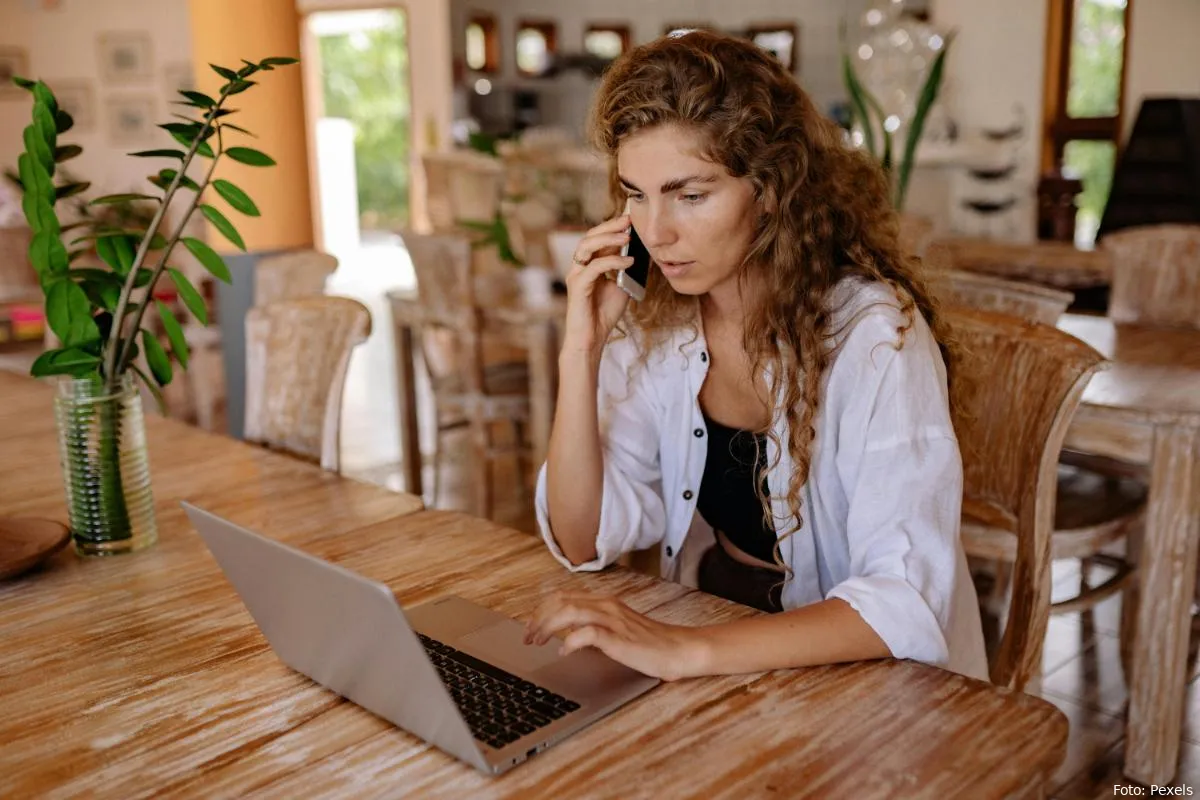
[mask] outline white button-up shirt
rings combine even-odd
[[[802,493],[801,528],[781,541],[781,554],[793,573],[782,590],[782,607],[789,609],[836,597],[853,607],[889,647],[893,657],[917,660],[986,680],[988,673],[977,599],[959,536],[962,478],[960,454],[949,413],[944,363],[932,333],[917,311],[901,347],[897,329],[906,324],[893,292],[883,284],[846,279],[832,293],[833,354],[824,381],[809,476]],[[706,429],[698,399],[709,365],[703,333],[684,329],[655,348],[644,365],[638,364],[639,348],[634,336],[614,339],[605,348],[599,371],[598,404],[604,464],[600,520],[594,560],[574,566],[565,558],[553,536],[548,513],[545,464],[539,473],[535,505],[540,530],[552,554],[571,571],[599,571],[627,552],[659,545],[663,577],[694,586],[698,559],[715,539],[695,508],[707,453],[707,439],[693,432]],[[795,529],[785,499],[793,466],[788,452],[767,438],[768,482],[778,534]],[[780,443],[788,442],[787,423],[777,404],[772,428]]]

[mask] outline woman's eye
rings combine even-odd
[[[627,199],[636,202],[640,202],[644,199],[644,195],[637,193],[627,193],[626,195]]]
[[[694,204],[702,201],[707,196],[704,194],[683,194],[681,197],[685,202]]]

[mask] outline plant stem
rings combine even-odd
[[[146,288],[146,297],[135,313],[132,329],[122,348],[121,356],[117,363],[120,369],[124,369],[132,354],[132,344],[135,340],[154,288],[160,276],[166,267],[169,258],[174,248],[182,237],[183,233],[203,194],[209,185],[223,151],[223,140],[220,124],[216,127],[218,146],[209,169],[199,187],[195,192],[190,204],[163,252],[162,256],[155,269]]]
[[[212,127],[216,119],[215,115],[227,97],[224,88],[216,103],[207,114],[201,131],[197,134],[166,191],[163,200],[155,214],[145,235],[140,242],[132,265],[124,283],[113,318],[106,355],[104,376],[107,391],[116,392],[119,366],[127,361],[132,342],[136,337],[145,303],[138,312],[138,326],[134,327],[128,340],[122,340],[122,329],[129,300],[132,294],[139,270],[144,262],[154,236],[200,145],[205,139],[204,133]],[[161,266],[147,287],[147,299],[152,295],[154,283],[161,271]]]
[[[132,538],[133,533],[123,488],[121,457],[121,417],[123,409],[119,395],[110,395],[99,401],[99,430],[97,471],[99,479],[99,498],[98,519],[105,529],[105,540],[116,540]]]

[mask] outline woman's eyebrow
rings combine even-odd
[[[660,188],[660,192],[664,194],[675,191],[691,183],[712,183],[716,181],[716,176],[696,174],[676,179],[673,179],[663,184]],[[619,176],[619,180],[622,186],[627,189],[636,192],[641,193],[641,189],[625,178]]]

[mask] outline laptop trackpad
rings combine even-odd
[[[487,659],[497,662],[498,666],[506,666],[528,673],[561,659],[559,652],[562,641],[552,637],[545,645],[537,646],[524,644],[526,626],[514,620],[502,620],[470,633],[459,640],[460,648],[474,652]]]

